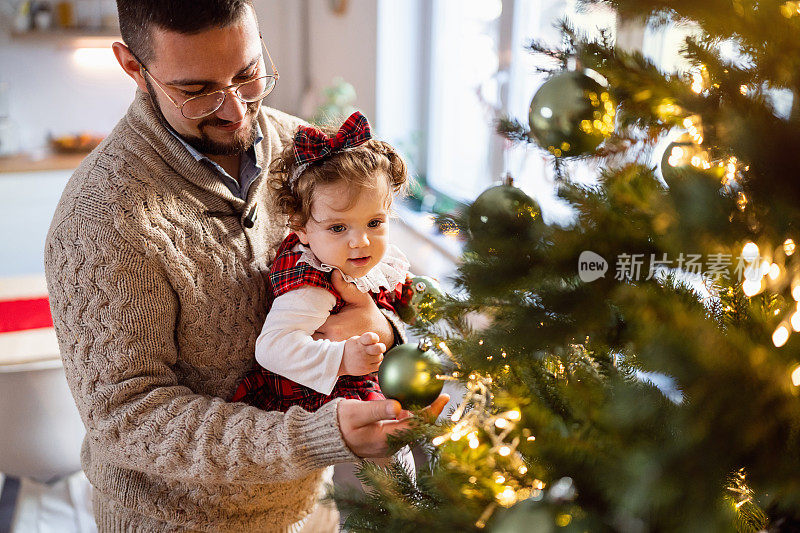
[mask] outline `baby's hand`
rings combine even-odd
[[[372,373],[377,372],[380,366],[386,347],[383,343],[379,342],[379,338],[377,334],[372,332],[367,332],[360,336],[354,336],[345,341],[343,357],[340,365],[339,372],[340,376],[345,375],[360,376]]]

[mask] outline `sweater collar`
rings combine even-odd
[[[222,181],[213,166],[204,159],[198,160],[187,150],[185,146],[162,122],[147,93],[137,89],[135,98],[126,115],[129,124],[158,154],[176,173],[201,188],[228,201],[238,209],[245,209],[250,203],[235,196]],[[268,127],[263,112],[259,112],[257,119],[262,134],[268,142],[261,142],[254,146],[257,166],[268,169],[271,153],[269,138],[272,134],[272,128]],[[257,188],[264,179],[258,179],[251,188]]]

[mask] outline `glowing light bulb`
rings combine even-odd
[[[527,467],[523,465],[518,470],[521,475],[523,475],[528,471]]]
[[[511,451],[511,448],[507,446],[501,446],[498,451],[499,455],[504,456],[504,457],[510,455]]]
[[[504,490],[496,495],[496,498],[499,504],[505,507],[509,507],[514,504],[517,500],[516,492],[510,486],[506,486]]]
[[[792,295],[795,300],[799,302],[800,302],[800,284],[793,286],[792,293]]]
[[[790,238],[785,240],[783,244],[784,251],[787,256],[791,256],[794,253],[795,249],[795,245],[794,241]]]
[[[753,242],[749,242],[744,245],[742,252],[742,258],[747,261],[751,262],[755,260],[759,257],[759,247]]]
[[[771,266],[769,262],[765,259],[763,259],[760,264],[759,267],[759,273],[762,277],[767,275],[769,273]]]
[[[518,420],[522,417],[520,411],[516,410],[512,410],[504,414],[509,420]]]
[[[800,365],[797,365],[794,369],[791,375],[792,382],[794,386],[800,386]]]
[[[743,291],[746,296],[751,297],[756,295],[761,292],[762,284],[761,280],[748,279],[743,282],[742,287]]]
[[[790,333],[789,329],[785,324],[781,324],[774,332],[772,336],[773,343],[776,347],[780,347],[784,345],[787,341],[789,337]]]
[[[469,442],[469,446],[471,449],[475,449],[478,448],[479,444],[479,441],[476,439],[470,439]]]
[[[768,274],[770,279],[772,280],[776,280],[780,275],[780,267],[776,263],[772,263],[770,266]]]
[[[509,424],[509,423],[506,419],[502,418],[497,418],[494,423],[497,428],[502,429],[506,428]]]
[[[800,332],[800,311],[795,311],[797,312],[793,313],[790,319],[791,324],[794,331],[799,332]]]
[[[446,440],[445,437],[441,436],[436,436],[432,441],[432,442],[435,446],[439,446],[440,445]]]

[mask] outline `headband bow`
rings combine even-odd
[[[356,110],[342,125],[334,137],[329,138],[325,133],[315,127],[301,126],[294,137],[294,150],[295,160],[298,165],[302,165],[322,159],[334,152],[358,146],[371,138],[370,127],[366,117]]]

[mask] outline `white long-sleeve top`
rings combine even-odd
[[[316,340],[311,337],[325,322],[336,304],[336,297],[329,291],[320,287],[307,285],[275,297],[256,342],[255,353],[256,361],[265,369],[326,395],[331,394],[339,376],[339,369],[343,356],[345,341]],[[408,272],[408,261],[400,250],[390,245],[381,262],[362,278],[354,278],[344,275],[345,280],[353,283],[362,292],[377,291],[382,286],[390,290],[404,280]],[[329,271],[337,268],[320,262],[306,246],[299,244],[292,250],[304,252],[299,261],[303,261],[320,270]]]
[[[331,393],[339,376],[338,372],[342,360],[345,341],[314,340],[311,335],[323,325],[336,303],[336,297],[328,290],[314,286],[305,286],[279,296],[274,300],[256,343],[255,353],[256,361],[264,368],[323,394],[327,395]]]

